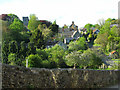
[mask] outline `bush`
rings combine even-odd
[[[34,67],[41,68],[42,66],[41,61],[42,61],[41,57],[37,54],[34,55],[33,54],[29,55],[27,58],[26,56],[26,61],[28,59],[28,67]],[[25,60],[24,63],[26,66],[26,62]]]
[[[84,52],[82,55],[81,59],[83,59],[86,63],[86,65],[90,68],[98,68],[101,64],[102,66],[102,59],[97,52],[93,51],[92,51],[89,49],[85,51]]]
[[[11,65],[17,65],[18,64],[17,55],[14,53],[10,53],[8,57],[8,63]]]
[[[46,60],[44,60],[40,63],[42,64],[42,68],[50,68],[50,63],[51,65],[50,61]]]

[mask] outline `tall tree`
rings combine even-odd
[[[58,33],[59,24],[58,26],[56,23],[56,21],[54,21],[53,24],[50,25],[49,29],[51,29],[53,33],[54,36],[57,32]]]
[[[38,20],[38,19],[35,14],[31,14],[30,17],[30,19],[28,25],[28,29],[30,30],[34,30],[38,27],[38,23],[39,24],[37,20]]]
[[[11,41],[9,44],[9,53],[18,53],[18,46],[16,41]]]
[[[19,42],[22,40],[22,36],[20,32],[24,29],[24,26],[22,22],[21,24],[21,21],[15,18],[13,22],[9,27],[10,31],[10,35],[11,39],[16,41]]]
[[[5,41],[3,41],[2,46],[2,62],[7,64],[8,62],[9,49],[9,42]]]
[[[42,33],[39,29],[35,29],[34,33],[33,31],[31,38],[30,36],[30,42],[34,42],[34,45],[38,48],[44,48],[44,39]]]
[[[86,28],[89,33],[90,31],[90,30],[93,25],[89,23],[85,25],[84,28]]]

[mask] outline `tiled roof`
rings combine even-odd
[[[113,54],[117,51],[112,51],[111,54]]]

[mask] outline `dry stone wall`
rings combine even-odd
[[[97,88],[104,87],[118,83],[118,77],[119,71],[117,70],[91,70],[73,69],[47,69],[41,68],[43,69],[37,68],[28,68],[15,66],[5,65],[7,64],[2,64],[2,87],[5,88]]]

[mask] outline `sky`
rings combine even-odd
[[[89,23],[94,24],[98,23],[98,20],[103,18],[104,19],[106,20],[108,18],[113,18],[117,19],[118,17],[118,3],[120,0],[0,0],[0,14],[11,14],[9,13],[16,14],[22,21],[22,17],[25,16],[30,16],[30,14],[35,14],[38,18],[40,20],[47,20],[52,22],[56,20],[56,23],[61,27],[65,24],[69,26],[71,25],[72,21],[80,28],[80,27],[84,27],[85,24]]]

